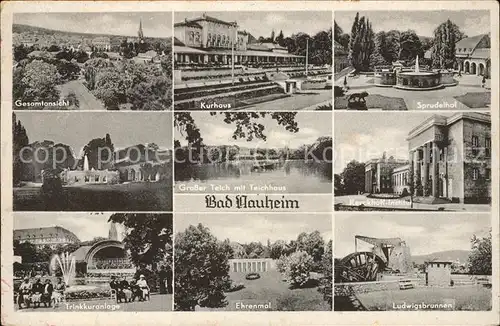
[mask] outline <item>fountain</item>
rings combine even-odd
[[[419,58],[417,54],[415,61],[415,65],[413,69],[409,68],[405,68],[401,66],[397,67],[391,67],[383,66],[375,68],[374,81],[375,86],[384,87],[393,87],[405,90],[432,90],[441,88],[447,86],[454,86],[457,84],[453,77],[453,71],[439,71],[425,70],[421,71],[419,64]]]
[[[54,275],[58,267],[61,269],[62,276],[65,283],[68,288],[72,284],[75,278],[76,272],[76,268],[75,257],[67,252],[65,252],[58,255],[54,255],[51,260],[50,266]]]
[[[88,157],[86,154],[84,157],[84,164],[83,169],[84,171],[88,171],[89,169],[89,164]]]

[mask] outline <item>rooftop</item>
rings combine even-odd
[[[78,243],[80,241],[77,236],[72,232],[62,227],[58,226],[51,226],[53,227],[34,228],[18,229],[14,230],[14,234],[13,236],[14,240],[26,239],[31,237],[32,238],[43,238],[61,236],[61,235],[74,237]]]
[[[418,135],[433,126],[448,126],[454,123],[459,120],[466,119],[491,124],[491,117],[488,113],[466,112],[455,114],[449,117],[444,116],[435,114],[430,117],[414,128],[409,132],[407,139],[410,139]]]
[[[488,35],[486,34],[481,34],[472,37],[468,37],[461,40],[456,43],[455,48],[458,49],[462,48],[469,49],[474,49],[483,38],[484,37]]]

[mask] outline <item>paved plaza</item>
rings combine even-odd
[[[359,75],[354,77],[346,77],[349,90],[343,97],[339,97],[335,99],[335,109],[345,109],[347,105],[347,99],[351,94],[356,93],[366,92],[370,95],[366,98],[368,110],[390,110],[397,109],[404,110],[405,105],[407,110],[461,110],[480,109],[489,110],[491,101],[490,94],[490,86],[491,80],[487,80],[484,88],[481,86],[482,76],[468,75],[454,76],[458,83],[456,86],[445,87],[440,89],[427,91],[406,90],[398,89],[391,87],[378,87],[373,84],[373,76]],[[370,105],[370,98],[377,95],[394,99],[379,100],[374,104]],[[402,102],[399,108],[393,107],[393,101],[399,99],[405,103],[403,107]],[[335,82],[335,86],[343,87],[344,78],[338,78]],[[440,107],[432,107],[438,103],[442,106]]]

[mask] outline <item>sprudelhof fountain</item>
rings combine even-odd
[[[61,270],[62,276],[66,286],[70,286],[75,278],[76,272],[76,266],[75,257],[67,252],[65,252],[58,255],[54,255],[51,260],[50,266],[54,275],[57,270],[58,266]]]
[[[382,87],[392,87],[405,90],[433,90],[448,86],[454,86],[457,84],[453,77],[453,71],[437,70],[429,70],[421,71],[419,66],[418,55],[415,62],[415,66],[413,70],[401,67],[376,67],[374,77],[374,85]]]

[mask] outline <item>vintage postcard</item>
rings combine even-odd
[[[500,325],[499,114],[499,5],[493,1],[288,1],[13,1],[2,3],[1,20],[1,324],[10,326],[115,325],[484,325]]]

